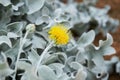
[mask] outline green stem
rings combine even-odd
[[[20,55],[22,51],[23,46],[26,40],[28,33],[29,35],[29,30],[26,31],[28,32],[26,32],[24,37],[21,41],[20,43],[20,47],[18,53],[16,62],[14,72],[15,70],[15,73],[13,77],[13,80],[15,80],[17,69],[18,63],[20,56]]]
[[[46,54],[47,54],[48,50],[52,47],[54,42],[51,42],[45,49],[42,53],[37,64],[37,65],[35,69],[35,73],[36,75],[38,70],[40,63],[41,65],[41,62]]]

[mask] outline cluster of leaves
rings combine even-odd
[[[84,32],[90,29],[94,29],[96,33],[102,32],[105,36],[107,34],[105,33],[112,31],[112,32],[116,30],[119,24],[119,21],[112,18],[108,15],[108,11],[110,10],[110,6],[104,6],[106,7],[101,9],[96,7],[95,8],[95,4],[97,0],[93,0],[89,1],[90,0],[85,0],[81,3],[74,2],[74,0],[68,0],[68,4],[67,2],[66,4],[58,0],[39,0],[35,1],[31,0],[30,1],[22,0],[15,0],[17,1],[11,0],[1,0],[0,5],[1,9],[0,10],[0,25],[3,29],[6,24],[19,21],[24,21],[28,23],[33,23],[37,25],[38,27],[39,25],[38,30],[41,30],[43,27],[46,28],[50,27],[53,24],[57,22],[65,24],[67,26],[68,26],[79,35]]]
[[[112,47],[111,46],[113,41],[111,35],[107,33],[107,38],[105,41],[101,40],[99,41],[99,45],[97,48],[92,42],[94,41],[95,37],[95,33],[94,31],[90,31],[86,33],[85,32],[81,35],[79,39],[77,40],[71,37],[71,41],[65,46],[54,46],[49,50],[47,54],[42,61],[42,65],[39,66],[38,72],[39,73],[35,74],[35,69],[41,54],[49,42],[49,40],[47,32],[49,28],[52,25],[56,23],[60,23],[66,25],[69,29],[80,30],[76,32],[80,32],[88,30],[89,23],[93,20],[97,21],[99,25],[99,27],[103,26],[107,30],[111,30],[114,26],[118,25],[118,22],[110,18],[107,14],[106,8],[102,10],[96,8],[92,6],[88,6],[88,4],[71,3],[65,4],[60,1],[56,0],[5,0],[1,0],[0,3],[0,80],[11,80],[14,78],[14,74],[16,74],[16,80],[96,80],[100,79],[107,80],[108,76],[109,76],[109,72],[103,57],[105,55],[110,55],[115,52],[114,48]],[[26,32],[26,25],[30,23],[34,23],[36,25],[36,29],[34,33],[30,33],[25,40],[25,44],[23,45],[22,49],[20,49],[21,45],[21,43]],[[16,59],[18,55],[18,52],[21,52],[20,58],[17,64],[17,72],[14,72],[15,67],[16,63]],[[101,14],[96,14],[99,10]],[[107,28],[108,24],[110,29]],[[100,17],[98,19],[98,16],[102,16]],[[98,27],[95,28],[98,29]]]

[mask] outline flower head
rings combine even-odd
[[[49,31],[48,34],[49,32],[49,36],[51,40],[56,41],[54,42],[58,45],[64,45],[68,43],[69,41],[69,35],[68,30],[64,25],[60,24],[55,24],[57,25],[52,26]]]

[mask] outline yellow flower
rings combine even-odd
[[[69,41],[69,37],[70,39],[69,35],[68,30],[64,25],[60,24],[55,24],[57,25],[52,26],[49,31],[48,34],[49,32],[49,38],[54,41],[56,41],[54,42],[58,45],[64,45],[68,43]]]

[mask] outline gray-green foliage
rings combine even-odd
[[[105,55],[110,55],[116,52],[112,46],[113,41],[111,34],[107,34],[107,39],[103,41],[104,40],[99,40],[99,46],[94,46],[93,42],[95,38],[95,32],[96,31],[99,33],[98,29],[102,29],[105,34],[108,31],[114,30],[118,24],[118,21],[115,20],[111,18],[107,15],[108,9],[108,7],[107,7],[103,9],[99,9],[93,6],[95,0],[91,4],[90,2],[86,0],[82,3],[76,3],[71,0],[67,3],[65,5],[63,2],[56,0],[4,0],[0,0],[0,80],[5,80],[5,79],[9,80],[11,78],[9,77],[14,78],[14,73],[15,75],[14,69],[16,65],[16,59],[18,55],[18,51],[21,55],[19,60],[17,64],[17,67],[16,80],[99,80],[97,79],[107,80],[109,73],[109,71],[106,65],[106,63],[103,57]],[[47,32],[52,25],[58,23],[59,23],[63,24],[70,29],[74,30],[81,35],[78,40],[73,36],[68,44],[63,46],[54,46],[49,50],[47,54],[42,61],[42,64],[39,66],[37,75],[36,73],[35,75],[35,70],[36,66],[41,54],[50,41],[48,37],[48,33]],[[36,25],[36,30],[32,33],[30,32],[25,40],[24,39],[25,42],[20,52],[20,47],[26,32],[26,27],[28,23],[32,23]],[[95,31],[91,30],[92,31],[87,32],[83,32],[88,30],[90,27],[91,20],[92,21],[98,24],[94,29],[95,29]],[[117,65],[117,72],[119,72],[119,62]]]

